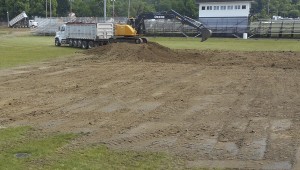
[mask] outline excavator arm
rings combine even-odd
[[[197,31],[202,38],[202,42],[207,40],[212,34],[212,31],[204,26],[202,23],[186,16],[184,16],[173,10],[169,10],[171,11],[152,13],[145,13],[141,14],[135,19],[130,19],[130,23],[129,24],[133,26],[136,30],[138,35],[139,34],[145,34],[146,32],[146,30],[144,20],[151,19],[175,19],[179,20],[182,24],[188,25],[196,29],[197,29]]]

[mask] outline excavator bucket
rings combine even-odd
[[[199,31],[201,31],[202,38],[201,42],[202,42],[206,41],[210,36],[211,38],[212,32],[212,31],[206,28],[203,28]]]

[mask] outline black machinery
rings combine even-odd
[[[134,19],[134,18],[129,19],[130,25],[132,25],[132,27],[136,29],[138,35],[139,34],[145,34],[146,32],[145,24],[144,20],[151,19],[175,19],[179,20],[182,24],[188,25],[197,29],[198,34],[202,37],[202,42],[207,40],[212,34],[212,31],[204,26],[202,23],[186,16],[184,16],[173,10],[169,10],[171,11],[157,12],[155,13],[151,12],[147,13],[143,13],[139,15]]]

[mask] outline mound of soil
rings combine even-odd
[[[93,49],[84,51],[85,54],[94,56],[90,59],[112,60],[131,61],[155,62],[168,63],[194,64],[198,64],[212,66],[234,66],[257,67],[271,67],[287,69],[296,68],[300,68],[300,52],[290,52],[286,51],[272,52],[268,51],[264,52],[259,52],[253,51],[249,52],[233,51],[205,50],[173,50],[163,46],[157,43],[150,42],[146,44],[116,43],[98,47]]]
[[[119,43],[110,44],[105,46],[102,46],[85,51],[84,53],[89,55],[93,55],[101,59],[116,60],[135,61],[156,62],[170,63],[174,62],[179,61],[180,57],[179,58],[178,52],[172,50],[168,48],[153,42],[148,42],[150,43],[144,44]]]

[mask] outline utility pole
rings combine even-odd
[[[9,26],[9,12],[7,10],[7,16],[8,28]]]
[[[47,3],[48,5],[47,0],[46,1],[46,6],[45,4],[46,8],[46,19],[47,17]]]
[[[113,3],[113,20],[115,16],[114,4],[115,0],[111,0]]]
[[[270,0],[268,0],[267,12],[269,16],[270,10]]]
[[[70,4],[70,13],[72,13],[72,0],[69,0]]]
[[[106,4],[107,0],[104,0],[104,22],[106,22]]]
[[[129,0],[128,7],[128,19],[130,16],[130,10],[131,4],[130,0]]]
[[[50,12],[50,20],[52,16],[52,5],[51,1],[53,0],[50,0],[50,10],[49,8]]]

